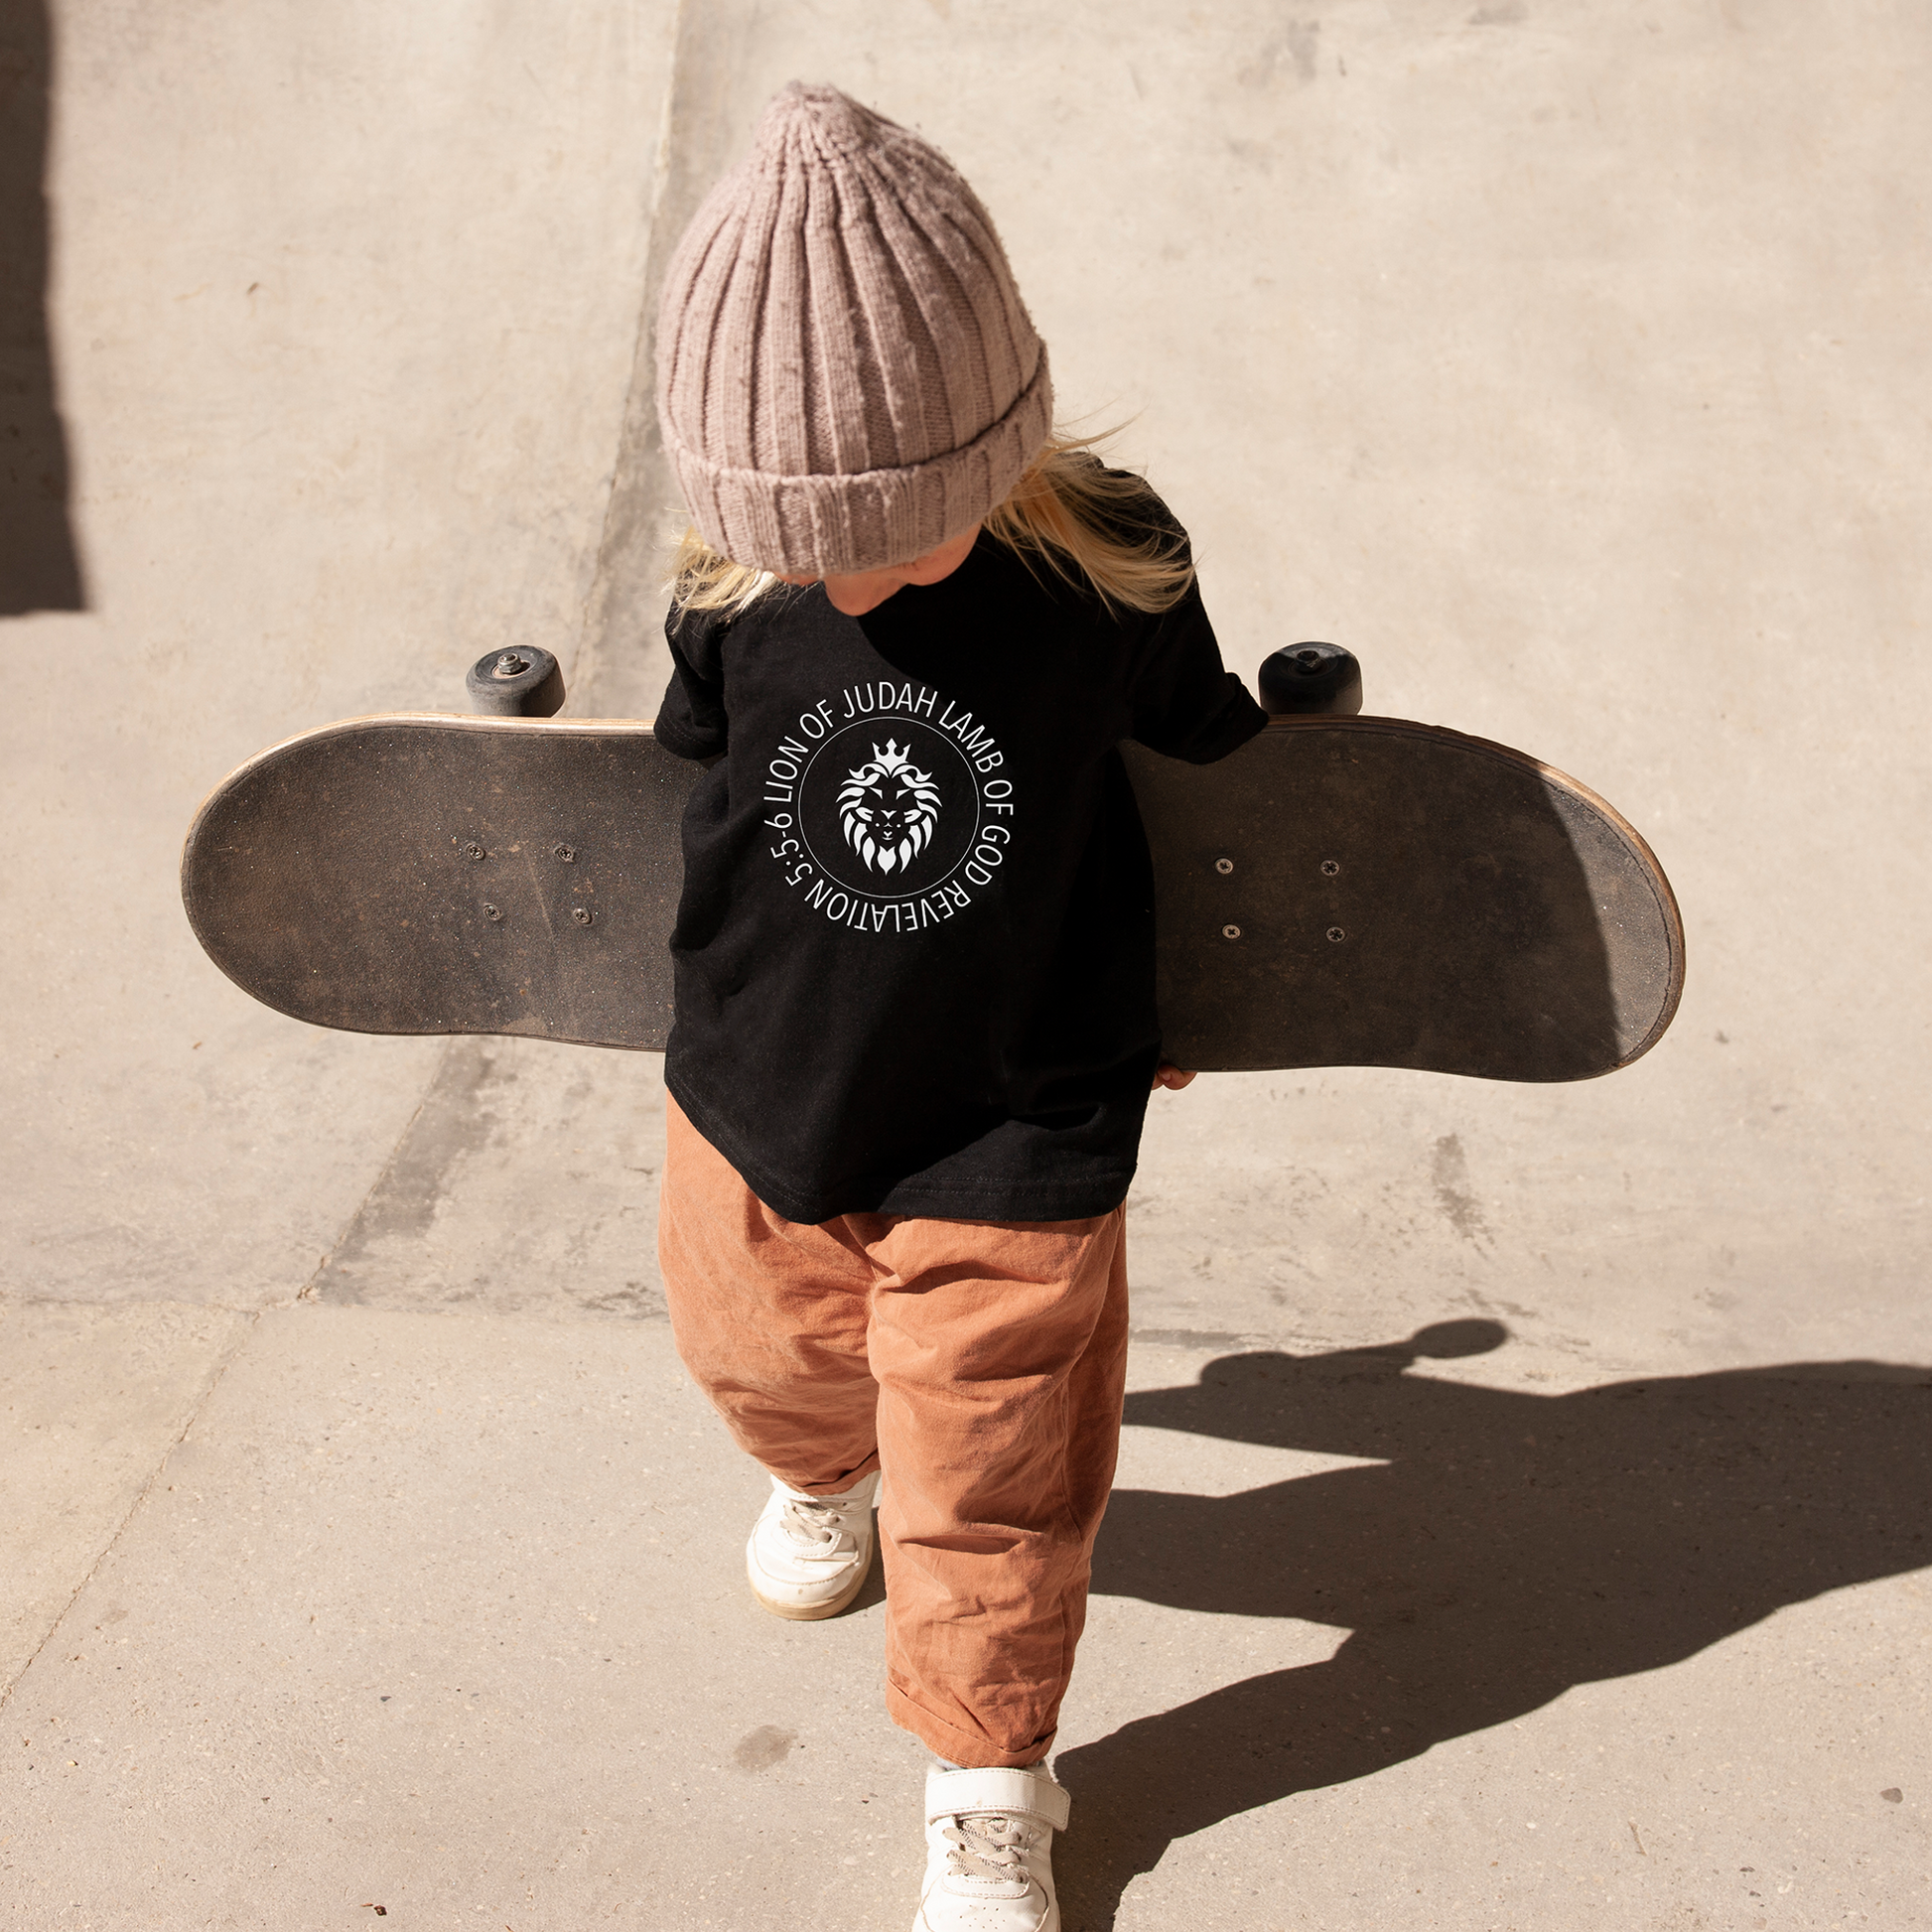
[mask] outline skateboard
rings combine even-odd
[[[1156,867],[1158,997],[1167,1058],[1203,1071],[1377,1064],[1523,1082],[1586,1079],[1625,1066],[1653,1046],[1673,1018],[1685,974],[1682,924],[1668,881],[1642,837],[1599,796],[1529,756],[1435,726],[1347,714],[1361,687],[1349,655],[1319,644],[1272,654],[1261,681],[1271,724],[1230,758],[1202,767],[1123,745]],[[307,1023],[369,1034],[497,1034],[662,1051],[674,1014],[667,942],[680,897],[680,817],[702,768],[661,749],[648,722],[554,719],[563,697],[553,660],[529,652],[483,660],[469,680],[473,698],[499,715],[395,714],[331,723],[261,752],[218,785],[194,820],[183,856],[183,898],[195,933],[215,964],[255,999]]]

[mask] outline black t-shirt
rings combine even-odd
[[[666,625],[676,669],[655,728],[667,750],[691,759],[726,755],[700,781],[683,823],[685,882],[673,940],[676,1006],[666,1084],[691,1120],[774,1212],[803,1223],[861,1210],[963,1219],[1061,1220],[1106,1213],[1127,1194],[1157,1056],[1152,866],[1118,744],[1125,737],[1197,763],[1223,757],[1261,729],[1265,716],[1222,662],[1196,588],[1166,615],[1117,614],[983,534],[964,565],[935,586],[903,588],[860,620],[836,613],[821,588],[771,590],[742,615],[694,611]]]

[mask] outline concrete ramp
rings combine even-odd
[[[309,1029],[244,999],[199,952],[176,896],[180,840],[207,787],[259,748],[339,717],[461,706],[464,668],[498,644],[556,650],[580,717],[649,715],[664,679],[656,567],[671,502],[649,406],[652,290],[683,221],[782,81],[828,77],[944,145],[997,215],[1069,411],[1109,424],[1190,528],[1229,661],[1332,637],[1362,657],[1372,709],[1525,748],[1617,803],[1658,854],[1683,903],[1691,972],[1672,1033],[1632,1069],[1581,1087],[1502,1087],[1394,1069],[1216,1075],[1157,1101],[1132,1211],[1137,1339],[1124,1460],[1058,1762],[1075,1800],[1061,1861],[1068,1928],[1908,1925],[1925,1914],[1932,1321],[1927,1311],[1927,731],[1925,96],[1932,28],[1896,7],[1592,9],[1573,0],[1196,9],[966,0],[549,9],[260,0],[153,9],[0,5],[0,235],[18,272],[0,304],[7,960],[6,1183],[0,1190],[1,1907],[24,1927],[331,1926],[904,1926],[912,1914],[920,1752],[882,1718],[877,1587],[832,1625],[780,1625],[742,1591],[738,1546],[762,1490],[677,1367],[652,1255],[662,1111],[656,1060],[513,1038],[366,1038]]]

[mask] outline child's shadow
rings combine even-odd
[[[1302,1617],[1351,1631],[1328,1662],[1251,1678],[1063,1753],[1055,1768],[1076,1799],[1072,1827],[1056,1854],[1067,1932],[1103,1932],[1132,1876],[1157,1864],[1171,1841],[1304,1789],[1348,1781],[1542,1706],[1573,1685],[1669,1665],[1796,1600],[1932,1562],[1932,1369],[1867,1362],[1810,1363],[1613,1384],[1556,1397],[1500,1391],[1406,1373],[1419,1357],[1482,1353],[1508,1338],[1495,1322],[1452,1321],[1385,1347],[1311,1357],[1255,1352],[1210,1363],[1196,1384],[1129,1396],[1127,1423],[1381,1460],[1385,1465],[1312,1474],[1226,1498],[1117,1490],[1095,1553],[1094,1589],[1199,1611]]]

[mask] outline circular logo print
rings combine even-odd
[[[890,717],[859,720],[831,732],[816,745],[798,780],[798,828],[806,849],[821,874],[852,893],[873,898],[904,898],[935,888],[951,876],[970,855],[980,829],[979,788],[972,765],[957,740],[916,719]]]

